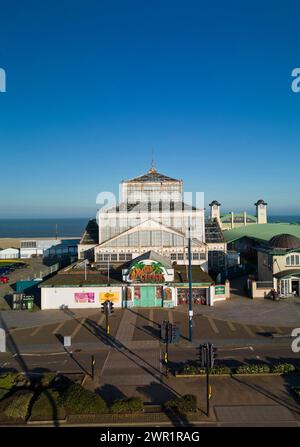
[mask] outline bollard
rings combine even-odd
[[[5,353],[6,351],[6,333],[4,329],[0,328],[0,351],[1,353]]]
[[[71,347],[71,336],[64,336],[64,347]]]

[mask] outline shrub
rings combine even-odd
[[[116,401],[111,405],[110,409],[111,413],[118,414],[123,414],[138,413],[143,411],[143,402],[141,398],[135,397],[131,397],[133,398],[121,399]]]
[[[9,392],[9,390],[5,389],[0,389],[0,402]]]
[[[62,401],[62,399],[58,391],[53,389],[47,389],[42,392],[34,403],[31,412],[31,419],[36,420],[51,420],[64,419],[66,415],[65,412]]]
[[[89,414],[108,413],[108,408],[106,402],[98,395],[84,388],[78,383],[72,383],[65,391],[62,395],[62,401],[65,408],[68,414]]]
[[[236,373],[239,374],[259,374],[268,373],[270,372],[270,368],[268,365],[264,364],[255,364],[251,365],[246,365],[240,366],[236,369]]]
[[[294,391],[297,397],[300,399],[300,388],[294,388]]]
[[[294,372],[296,369],[294,365],[289,363],[279,363],[275,365],[274,364],[271,370],[272,373],[277,373],[284,374]]]
[[[226,374],[230,375],[231,373],[231,369],[229,367],[222,365],[218,365],[220,366],[216,366],[210,370],[210,373],[213,375],[219,375]]]
[[[0,388],[2,389],[9,390],[15,386],[17,374],[15,373],[6,373],[8,374],[0,375]]]
[[[206,372],[205,368],[200,367],[200,366],[191,365],[187,364],[189,365],[184,365],[183,370],[182,369],[183,374],[189,374],[193,375],[200,374],[205,374]]]
[[[176,398],[168,401],[164,403],[164,408],[168,411],[175,411],[179,413],[184,414],[191,412],[196,412],[197,410],[197,398],[196,396],[191,394],[186,394],[188,395],[185,395],[181,398]]]
[[[189,374],[194,375],[198,374],[202,375],[206,374],[206,368],[200,367],[201,366],[189,365],[185,365],[182,371],[184,375],[185,374]],[[212,368],[209,370],[210,374],[215,375],[227,374],[231,374],[231,370],[228,366],[219,365]]]
[[[27,390],[21,390],[16,392],[11,396],[3,401],[1,401],[5,404],[4,411],[5,416],[15,419],[20,419],[26,421],[28,416],[30,403],[32,399],[34,392]]]

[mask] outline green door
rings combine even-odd
[[[141,289],[141,307],[153,307],[157,304],[155,304],[156,291],[156,287],[150,286],[142,286]]]

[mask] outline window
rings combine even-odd
[[[131,253],[127,253],[126,256],[126,261],[128,261],[132,260],[132,254]]]
[[[103,254],[102,253],[98,253],[97,256],[97,261],[103,261]]]
[[[179,260],[183,260],[184,258],[184,257],[183,253],[178,253],[177,258]]]
[[[111,254],[111,261],[117,261],[118,259],[118,258],[117,254]]]
[[[192,254],[193,260],[199,260],[199,253],[194,253]]]
[[[206,253],[200,253],[200,260],[206,260]]]
[[[21,244],[21,248],[35,248],[37,247],[36,242],[37,241],[22,241]]]
[[[122,254],[119,254],[119,260],[121,261],[125,261],[126,257],[124,253],[120,253]]]
[[[300,256],[297,254],[293,255],[291,255],[286,258],[286,265],[289,266],[293,266],[297,265],[296,266],[300,265]]]
[[[175,253],[171,253],[171,260],[176,261],[177,257],[177,254]]]
[[[108,254],[104,254],[104,258],[103,256],[104,261],[109,261],[110,255]]]

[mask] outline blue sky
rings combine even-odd
[[[89,216],[94,214],[96,195],[104,190],[117,192],[119,180],[142,174],[149,168],[153,149],[158,170],[173,177],[183,178],[186,191],[205,191],[206,205],[213,199],[218,199],[226,210],[253,210],[253,203],[260,197],[269,203],[270,212],[300,214],[299,189],[300,94],[291,92],[291,71],[300,65],[300,48],[299,29],[300,5],[298,1],[248,1],[106,0],[17,0],[0,0],[0,66],[7,71],[7,93],[0,93],[1,202],[0,217],[30,217]]]

